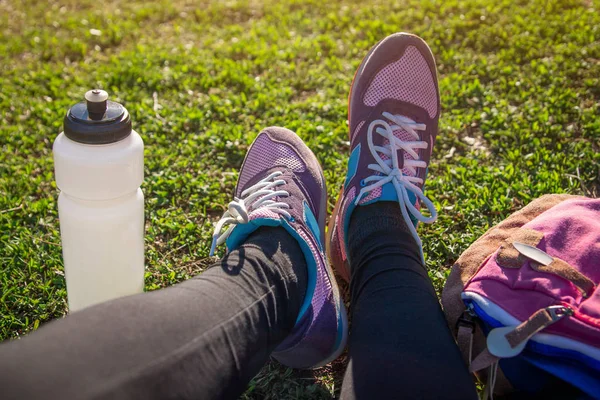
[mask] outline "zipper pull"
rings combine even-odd
[[[489,367],[503,358],[510,358],[519,355],[524,349],[529,339],[537,333],[560,320],[574,314],[573,310],[566,306],[561,305],[559,306],[552,306],[539,310],[528,319],[517,326],[509,326],[492,329],[487,336],[487,348],[476,357],[470,364],[469,368],[470,372],[475,372],[483,369]]]
[[[573,310],[568,307],[560,305],[561,306],[551,306],[540,310],[535,313],[527,320],[517,326],[510,326],[498,328],[491,330],[487,338],[487,346],[490,353],[496,357],[501,358],[508,358],[516,356],[522,352],[530,338],[542,330],[564,318],[573,314]]]

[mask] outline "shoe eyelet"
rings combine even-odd
[[[291,217],[287,220],[290,220],[288,221],[294,223],[295,222],[295,218],[293,217]]]
[[[363,187],[367,186],[366,185],[366,183],[364,179],[363,178],[360,182],[360,186]]]

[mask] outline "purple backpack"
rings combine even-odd
[[[546,394],[550,390],[568,390],[574,398],[600,398],[600,252],[600,199],[563,195],[547,195],[536,200],[487,232],[464,252],[453,267],[443,292],[442,301],[446,315],[466,362],[481,381],[487,382],[485,395],[495,394],[504,395],[515,391]]]

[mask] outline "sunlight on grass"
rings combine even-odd
[[[354,71],[369,48],[387,35],[401,30],[416,33],[428,41],[438,62],[443,112],[426,192],[442,215],[435,225],[420,227],[430,274],[439,291],[452,263],[485,230],[531,200],[545,193],[564,192],[597,196],[600,185],[600,6],[592,1],[454,1],[260,1],[196,2],[180,0],[146,2],[114,0],[97,7],[98,1],[0,1],[0,184],[0,339],[15,338],[64,313],[66,294],[62,265],[51,148],[67,109],[91,87],[102,87],[130,110],[135,128],[145,140],[146,252],[146,289],[151,290],[173,284],[201,272],[207,266],[212,221],[221,214],[233,191],[239,166],[252,139],[264,126],[279,125],[295,130],[316,153],[325,170],[331,211],[343,179],[348,155],[347,94]],[[295,372],[270,363],[252,383],[246,398],[328,398],[339,390],[344,362],[313,372]]]

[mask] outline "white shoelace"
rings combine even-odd
[[[289,219],[292,215],[285,209],[289,209],[289,204],[275,201],[277,197],[286,197],[290,194],[284,190],[276,190],[277,187],[286,183],[284,179],[274,179],[284,173],[276,171],[241,193],[241,198],[234,197],[234,200],[228,204],[228,209],[216,224],[211,245],[210,256],[213,256],[217,246],[225,242],[232,232],[236,225],[248,223],[249,219],[249,213],[260,208],[267,209],[282,215]],[[225,232],[220,233],[225,225],[230,225]]]
[[[402,149],[414,159],[404,159],[403,167],[416,175],[418,168],[427,168],[427,162],[419,160],[418,149],[428,149],[428,143],[420,140],[417,131],[426,130],[426,125],[417,123],[411,119],[401,115],[394,115],[385,111],[382,116],[389,120],[391,124],[381,118],[370,123],[368,130],[368,147],[377,164],[369,164],[368,168],[380,174],[374,174],[364,179],[366,186],[362,188],[355,200],[355,204],[358,204],[365,194],[390,182],[392,183],[396,190],[401,211],[404,218],[412,234],[422,251],[421,241],[409,216],[409,212],[419,221],[426,223],[433,223],[437,218],[437,212],[432,202],[424,195],[422,190],[417,185],[423,183],[423,179],[416,176],[404,175],[398,161],[398,150]],[[424,204],[430,212],[430,217],[425,217],[411,202],[408,195],[408,191],[413,192]],[[415,141],[404,141],[394,136],[394,130],[403,129],[415,139]],[[373,143],[373,133],[381,135],[390,142],[385,147],[377,146]],[[379,154],[386,155],[389,159],[384,160]],[[369,181],[374,183],[368,185]]]

